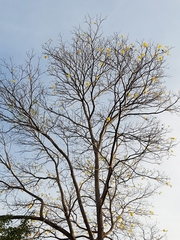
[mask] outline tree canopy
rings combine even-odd
[[[49,41],[43,45],[44,59],[47,63],[49,69],[44,73],[40,68],[40,60],[34,62],[35,56],[32,52],[27,54],[27,59],[23,65],[17,66],[11,61],[2,60],[0,74],[0,118],[1,124],[0,137],[0,198],[5,214],[11,214],[14,219],[23,219],[28,218],[34,225],[35,232],[29,239],[35,239],[39,236],[64,240],[87,239],[94,240],[113,239],[146,239],[151,240],[162,239],[166,230],[157,230],[150,217],[154,214],[149,198],[156,194],[161,194],[159,188],[165,185],[171,186],[168,177],[161,170],[160,166],[164,159],[172,155],[172,148],[175,144],[175,138],[169,134],[171,129],[167,126],[163,126],[158,116],[165,113],[179,112],[179,104],[180,94],[167,90],[165,85],[166,69],[166,57],[170,51],[169,47],[144,41],[132,43],[125,37],[117,33],[109,37],[105,37],[101,28],[103,20],[97,18],[95,23],[90,19],[86,19],[86,27],[84,31],[81,27],[74,29],[71,43],[66,42],[60,38],[57,46],[53,46],[53,40]]]
[[[28,219],[21,219],[21,222],[18,224],[14,224],[14,227],[13,225],[13,221],[11,217],[11,215],[7,215],[1,218],[0,219],[0,240],[22,240],[28,239],[28,236],[31,232],[31,228],[29,222],[28,224]]]

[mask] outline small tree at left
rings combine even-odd
[[[23,240],[27,239],[31,232],[32,231],[31,226],[28,219],[24,219],[17,223],[17,219],[15,224],[11,215],[6,215],[5,217],[0,219],[0,240]]]

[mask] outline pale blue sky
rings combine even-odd
[[[39,54],[41,54],[41,45],[50,38],[57,42],[59,32],[63,36],[64,40],[70,40],[71,34],[70,32],[74,26],[83,25],[84,16],[88,14],[92,17],[100,14],[108,19],[103,24],[104,35],[110,35],[114,32],[119,32],[125,35],[129,35],[129,40],[132,42],[138,40],[150,41],[174,47],[171,52],[171,56],[167,60],[169,67],[168,73],[172,76],[167,83],[169,88],[180,89],[180,0],[84,0],[6,0],[0,0],[1,11],[0,18],[0,58],[7,58],[11,56],[19,63],[23,62],[26,51],[33,49]],[[163,189],[164,194],[155,199],[155,207],[154,211],[159,214],[158,221],[162,228],[168,229],[168,236],[170,240],[179,240],[179,219],[180,211],[179,207],[180,193],[180,180],[179,176],[180,168],[180,161],[178,154],[180,155],[179,146],[175,151],[176,156],[164,164],[164,169],[172,178],[173,189],[167,188]],[[169,123],[174,129],[174,136],[180,140],[180,129],[179,125],[180,119],[176,117],[165,117],[164,122]]]

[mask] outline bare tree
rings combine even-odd
[[[123,36],[116,34],[110,37],[103,37],[101,26],[102,18],[93,23],[90,19],[86,21],[87,29],[78,28],[73,31],[72,43],[66,43],[60,38],[58,47],[54,47],[51,40],[44,44],[44,57],[48,64],[47,75],[40,71],[40,63],[36,61],[33,54],[27,53],[27,60],[23,66],[17,66],[2,60],[0,76],[0,110],[1,132],[0,178],[1,204],[4,208],[4,214],[11,214],[12,219],[23,219],[28,217],[33,223],[36,233],[29,237],[33,239],[39,236],[64,240],[87,239],[94,240],[113,239],[157,239],[157,233],[152,227],[150,233],[146,226],[146,219],[153,215],[153,211],[148,199],[155,194],[159,194],[159,186],[170,185],[168,177],[159,171],[163,159],[168,157],[172,154],[171,150],[174,145],[174,137],[169,135],[170,130],[159,121],[158,116],[166,112],[178,112],[180,95],[167,91],[163,80],[166,76],[165,56],[169,54],[169,48],[151,43],[143,42],[132,44]],[[164,235],[161,230],[159,240]]]

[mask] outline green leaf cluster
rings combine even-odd
[[[15,225],[11,216],[12,215],[8,215],[0,219],[0,240],[18,240],[27,239],[27,237],[30,233],[30,225],[28,224],[28,220],[26,219],[21,220],[19,224]]]

